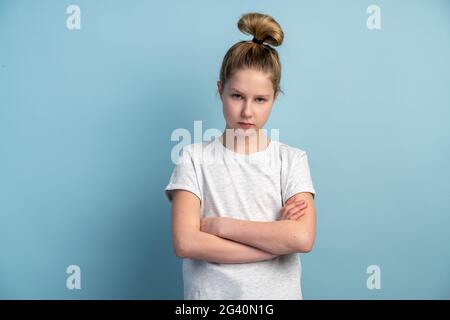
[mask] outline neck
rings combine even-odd
[[[227,142],[227,130],[225,130],[219,138],[220,142],[227,148],[237,153],[248,154],[246,155],[256,152],[262,151],[266,149],[270,142],[269,138],[261,131],[263,130],[258,130],[255,134],[247,136],[235,136],[231,130],[230,132],[229,139],[234,137],[234,141]]]

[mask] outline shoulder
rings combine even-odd
[[[183,146],[182,149],[183,151],[188,153],[191,155],[195,155],[200,153],[213,143],[213,141],[202,141],[204,142],[193,143]]]
[[[201,161],[203,159],[204,153],[210,149],[209,146],[211,145],[212,141],[204,141],[206,142],[201,142],[188,144],[182,147],[181,150],[181,155],[182,157],[192,159],[193,162]]]
[[[275,142],[278,144],[280,152],[284,159],[293,159],[300,158],[306,156],[307,156],[307,152],[303,149],[296,147],[291,146],[287,144],[280,142]]]

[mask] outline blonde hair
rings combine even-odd
[[[239,41],[230,48],[224,56],[220,72],[220,80],[223,86],[236,70],[251,68],[265,72],[270,73],[275,95],[280,91],[281,65],[277,51],[272,46],[276,47],[283,43],[284,34],[280,26],[271,16],[259,13],[247,13],[240,18],[237,24],[239,30],[245,34],[252,35],[256,42],[252,41]],[[261,42],[262,44],[256,43]]]

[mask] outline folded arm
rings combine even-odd
[[[241,243],[255,247],[267,252],[278,255],[294,253],[295,252],[311,252],[315,239],[316,211],[312,194],[307,192],[303,192],[294,195],[296,200],[303,199],[307,204],[307,208],[305,214],[297,220],[281,220],[265,222],[235,219],[223,217],[211,218],[215,220],[210,222],[213,227],[208,228],[212,234]]]
[[[185,190],[173,190],[172,206],[172,219],[173,243],[176,255],[181,258],[192,258],[221,263],[245,263],[273,259],[276,255],[265,251],[245,244],[222,238],[216,235],[200,231],[200,199],[190,192]]]
[[[246,263],[272,259],[278,255],[269,253],[257,248],[213,235],[200,231],[188,236],[186,247],[185,247],[177,252],[177,256],[183,258],[194,258],[219,263]]]

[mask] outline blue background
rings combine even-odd
[[[193,131],[194,120],[203,120],[203,129],[226,127],[216,87],[222,57],[233,43],[248,38],[235,27],[240,14],[253,11],[270,14],[281,24],[286,36],[279,52],[283,66],[281,85],[284,92],[276,103],[266,128],[280,128],[280,141],[308,152],[316,199],[318,218],[317,237],[313,253],[302,255],[304,299],[450,299],[450,289],[450,191],[450,89],[450,1],[132,1],[0,1],[0,299],[182,299],[181,260],[174,256],[171,239],[170,205],[163,192],[173,168],[169,153],[177,143],[169,139],[176,127]],[[81,290],[66,289],[66,268],[73,264],[81,266]],[[81,7],[81,30],[66,29],[67,7],[73,3]],[[368,30],[366,9],[372,3],[381,7],[381,30]],[[366,286],[368,265],[381,267],[381,290],[369,290]]]

